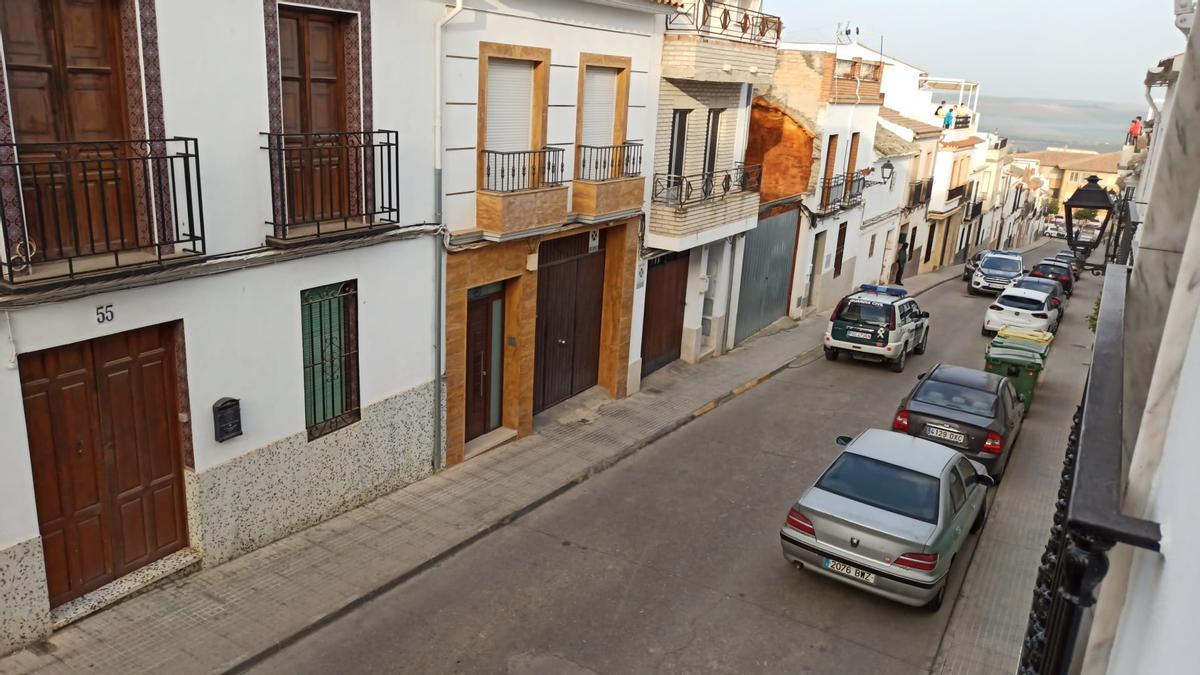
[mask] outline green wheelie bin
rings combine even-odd
[[[1005,337],[999,335],[992,339],[989,348],[1002,348],[1022,350],[1034,353],[1041,357],[1044,361],[1048,359],[1051,343],[1038,341],[1033,340],[1021,337]]]
[[[985,358],[987,371],[1010,379],[1019,394],[1023,395],[1026,413],[1030,410],[1039,377],[1046,363],[1042,356],[1027,350],[989,345]]]

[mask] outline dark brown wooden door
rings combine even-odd
[[[838,135],[831,134],[826,145],[825,152],[825,164],[823,176],[823,181],[821,197],[821,205],[823,209],[829,206],[834,196],[832,184],[836,169],[836,158],[838,143]]]
[[[126,145],[93,143],[128,138],[123,77],[123,54],[116,0],[0,0],[0,28],[2,32],[15,141],[21,145],[22,191],[32,253],[44,259],[104,252],[148,243],[148,229],[138,227],[137,212]]]
[[[19,362],[40,529],[42,536],[51,606],[58,606],[184,547],[187,543],[178,424],[178,403],[172,325],[148,328],[20,356]]]
[[[344,170],[351,164],[346,143],[341,133],[346,131],[344,90],[346,77],[343,53],[343,26],[341,17],[333,14],[282,7],[279,14],[280,34],[280,66],[284,133],[296,135],[286,139],[288,209],[290,222],[341,219],[351,198]]]
[[[672,253],[648,262],[646,284],[646,294],[641,353],[642,364],[640,373],[644,376],[680,358],[689,263],[689,252]]]
[[[605,254],[602,232],[597,243],[597,250],[589,252],[589,233],[543,242],[539,252],[534,408],[535,414],[597,384],[599,369],[600,331],[602,314]]]

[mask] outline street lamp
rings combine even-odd
[[[1109,194],[1099,184],[1099,179],[1096,175],[1088,176],[1085,184],[1076,190],[1064,204],[1066,232],[1068,245],[1071,249],[1089,253],[1103,240],[1104,232],[1110,219],[1108,215],[1113,210],[1113,203]],[[1104,211],[1105,215],[1098,236],[1091,246],[1083,245],[1077,248],[1077,244],[1073,222],[1073,212],[1082,210]]]
[[[874,181],[866,180],[865,183],[866,186],[880,185],[890,183],[894,173],[894,166],[890,160],[886,160],[882,166],[880,172],[882,180]]]

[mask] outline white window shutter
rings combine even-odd
[[[486,150],[499,151],[526,151],[532,149],[531,113],[533,105],[532,97],[534,64],[530,61],[492,58],[488,62]]]
[[[614,143],[614,131],[617,79],[618,69],[590,66],[585,68],[582,125],[582,144],[593,146],[608,146]]]

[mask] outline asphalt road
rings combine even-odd
[[[927,355],[912,357],[902,375],[866,362],[816,359],[794,366],[426,572],[281,651],[257,667],[261,673],[392,672],[435,673],[647,673],[651,672],[920,673],[931,668],[977,538],[958,556],[946,605],[936,614],[895,604],[787,565],[781,556],[778,532],[790,503],[837,455],[836,436],[889,425],[896,405],[922,372],[941,360],[980,368],[985,341],[978,331],[988,299],[967,296],[963,282],[951,281],[917,298],[933,324]],[[1070,308],[1067,323],[1082,323],[1090,308],[1078,301]]]

